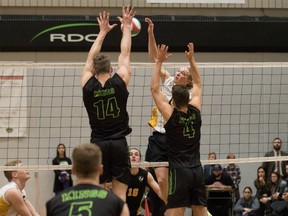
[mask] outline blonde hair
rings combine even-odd
[[[77,146],[73,149],[72,155],[72,159],[73,163],[72,164],[73,168],[76,172],[77,176],[86,178],[89,177],[94,177],[97,173],[98,175],[99,166],[101,165],[102,161],[102,154],[100,149],[96,144],[86,143],[85,144],[81,144]]]
[[[208,153],[208,158],[210,155],[214,155],[216,160],[217,158],[217,156],[215,152],[212,152]]]
[[[7,166],[16,166],[21,163],[23,162],[20,160],[14,160],[9,162],[8,162],[4,165]],[[16,171],[4,171],[4,174],[8,181],[11,182],[12,180],[12,173]]]
[[[189,81],[186,85],[186,88],[187,86],[189,90],[190,89],[193,87],[193,79],[189,68],[185,68],[185,74],[187,77]]]

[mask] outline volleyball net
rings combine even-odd
[[[57,146],[60,142],[66,145],[66,152],[69,157],[74,146],[81,143],[89,143],[90,137],[90,128],[87,114],[82,99],[82,91],[80,85],[81,74],[84,64],[78,64],[0,63],[0,170],[9,168],[2,166],[9,160],[21,159],[28,169],[39,170],[51,170],[60,168],[51,165],[56,153]],[[240,163],[248,163],[268,161],[273,159],[263,157],[266,152],[272,150],[272,142],[275,137],[280,137],[283,141],[282,150],[287,151],[288,121],[288,63],[241,63],[227,64],[223,63],[211,64],[199,63],[199,68],[203,82],[203,87],[201,153],[202,164],[217,163],[228,163],[232,161],[226,159],[227,153],[234,153],[237,159],[232,162]],[[152,129],[147,125],[151,115],[151,110],[154,104],[149,87],[154,64],[132,64],[132,76],[129,86],[128,112],[130,116],[130,125],[133,131],[127,138],[129,146],[138,148],[144,156]],[[177,63],[166,63],[165,67],[173,76],[178,67],[184,65]],[[216,152],[218,160],[213,162],[206,160],[209,152]],[[138,166],[166,166],[167,163],[143,163]],[[282,156],[279,160],[288,160]]]

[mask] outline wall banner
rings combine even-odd
[[[3,67],[5,68],[0,68],[0,137],[23,137],[27,136],[27,84],[26,69],[21,67],[19,68],[7,68]]]

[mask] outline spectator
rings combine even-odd
[[[69,169],[65,170],[54,170],[55,175],[54,182],[53,193],[54,191],[55,195],[63,190],[68,188],[72,186],[73,184],[72,178],[71,175],[71,170],[67,170]],[[55,165],[71,165],[72,163],[70,158],[66,156],[66,148],[64,144],[60,143],[61,144],[58,144],[56,152],[56,157],[53,159],[52,164]]]
[[[285,166],[285,175],[283,175],[283,181],[284,179],[287,183],[288,186],[288,162]]]
[[[287,161],[278,161],[276,159],[274,163],[274,161],[270,162],[263,162],[262,165],[265,168],[267,176],[269,179],[270,180],[271,175],[272,171],[274,171],[278,172],[281,176],[285,175],[285,170]],[[265,152],[265,157],[273,157],[284,156],[288,156],[288,153],[283,151],[281,151],[282,141],[281,139],[277,137],[278,138],[274,138],[273,143],[273,150],[266,153]]]
[[[257,198],[257,197],[252,196],[252,191],[251,187],[247,186],[246,186],[243,191],[243,197],[238,200],[233,209],[234,213],[235,211],[236,216],[256,216],[256,210],[258,210],[260,206],[259,202]]]
[[[76,185],[65,190],[59,193],[53,198],[46,203],[46,210],[47,216],[85,215],[94,216],[129,216],[129,211],[127,206],[123,200],[117,196],[111,191],[106,189],[99,185],[99,177],[103,171],[103,167],[101,163],[102,159],[102,154],[99,146],[88,143],[86,144],[80,144],[73,149],[72,156],[72,173],[76,175]]]
[[[272,194],[278,193],[278,195],[283,193],[287,185],[286,181],[283,180],[278,172],[272,172],[271,175],[271,180],[269,186]],[[277,199],[277,196],[273,197],[276,199]]]
[[[35,209],[28,199],[26,193],[24,189],[27,181],[31,178],[28,170],[20,169],[15,171],[4,171],[5,178],[10,182],[4,186],[0,190],[0,215],[13,216],[11,215],[32,216],[39,216]],[[14,161],[9,162],[4,166],[22,166],[22,163],[19,159]]]
[[[232,162],[224,167],[224,172],[228,174],[231,177],[234,184],[235,190],[235,196],[237,202],[240,198],[240,194],[239,187],[241,180],[241,174],[240,167]],[[229,159],[234,159],[236,158],[235,154],[231,153],[229,153],[226,158]]]
[[[286,181],[283,180],[278,172],[276,172],[272,171],[271,175],[271,179],[269,183],[268,184],[269,190],[270,188],[271,196],[267,197],[264,197],[260,199],[260,202],[265,203],[272,202],[281,198],[280,194],[282,195],[286,187]]]
[[[272,216],[287,216],[288,214],[288,188],[285,188],[284,193],[283,192],[281,200],[277,200],[272,203],[271,206],[272,212]]]
[[[256,197],[258,198],[259,202],[261,198],[271,196],[271,192],[268,185],[266,174],[266,170],[261,166],[257,168],[257,177],[254,181],[254,185],[256,189]],[[257,215],[260,216],[264,216],[267,211],[269,211],[269,206],[264,203],[260,202],[260,208],[257,211]]]
[[[154,178],[151,173],[143,169],[138,167],[133,167],[135,168],[131,168],[131,176],[126,195],[126,202],[128,206],[130,212],[130,216],[139,216],[141,215],[140,206],[145,190],[145,189],[148,185],[161,199],[162,197],[158,183],[154,180]],[[138,148],[131,148],[130,151],[130,161],[133,163],[137,163],[141,162],[141,154]]]
[[[230,176],[225,173],[223,173],[222,166],[218,164],[217,163],[214,167],[213,174],[208,177],[205,182],[206,186],[209,191],[207,199],[207,206],[210,213],[214,216],[227,216],[229,215],[229,211],[232,207],[232,200],[233,198],[231,192],[233,188],[234,190],[234,185],[232,180]]]
[[[206,164],[208,165],[204,165],[203,168],[204,172],[204,176],[205,180],[213,173],[214,164]],[[217,158],[217,156],[215,152],[210,152],[208,155],[208,160],[216,160]]]

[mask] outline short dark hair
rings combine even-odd
[[[228,153],[227,157],[225,158],[228,159],[235,159],[236,157],[234,153]]]
[[[109,58],[107,57],[109,56],[103,55],[98,55],[93,58],[93,67],[94,69],[96,74],[107,73],[111,72],[110,71],[111,66],[111,62]]]
[[[218,170],[218,171],[222,170],[222,166],[219,164],[215,164],[213,168],[213,170]]]
[[[187,106],[189,102],[190,96],[188,87],[183,85],[174,85],[172,88],[172,98],[176,106],[176,107],[180,108],[179,107]]]
[[[19,164],[23,162],[20,160],[14,160],[9,162],[8,162],[4,165],[7,166],[17,166]],[[11,182],[12,180],[12,172],[15,172],[13,171],[4,171],[4,174],[8,181]]]
[[[96,176],[94,175],[98,173],[99,166],[101,165],[102,161],[102,154],[100,149],[96,144],[86,143],[85,144],[81,144],[77,146],[73,149],[72,156],[72,164],[73,168],[76,172],[77,176],[84,177],[91,177]]]
[[[279,140],[280,142],[280,144],[282,144],[282,140],[278,137],[277,137],[273,139],[273,144],[275,140]]]

